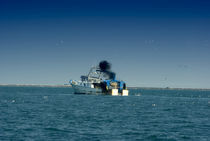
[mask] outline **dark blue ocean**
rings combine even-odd
[[[100,140],[105,141],[109,140],[120,141],[132,141],[137,140],[160,141],[164,140],[173,141],[210,141],[210,91],[204,90],[172,90],[138,89],[130,89],[130,96],[125,96],[81,95],[74,95],[71,87],[16,87],[0,86],[0,141],[9,140],[60,140],[76,140],[80,141],[87,140],[93,141]]]

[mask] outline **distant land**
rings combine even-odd
[[[41,84],[0,84],[0,86],[16,87],[71,87],[71,85],[66,85],[68,84],[62,85],[55,85]]]
[[[71,87],[71,85],[70,84],[66,84],[60,85],[62,84],[56,85],[52,85],[42,84],[38,85],[40,84],[0,84],[0,87],[6,86],[7,87]],[[164,87],[166,88],[158,87],[128,87],[128,89],[147,89],[162,90],[203,90],[210,91],[210,88],[176,88]]]

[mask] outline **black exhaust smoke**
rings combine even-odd
[[[108,75],[110,77],[108,78],[114,80],[116,75],[115,73],[111,71],[111,64],[108,62],[104,60],[105,61],[101,61],[99,64],[99,67],[101,71],[102,72]]]
[[[110,71],[111,67],[111,64],[106,61],[101,61],[99,64],[99,66],[102,72],[105,71]]]

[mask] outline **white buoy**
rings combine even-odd
[[[111,95],[114,96],[118,96],[118,89],[112,89],[111,91]]]
[[[130,91],[126,90],[122,90],[122,96],[128,96],[128,92]]]

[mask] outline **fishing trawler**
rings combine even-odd
[[[69,83],[72,85],[75,94],[97,94],[114,95],[118,96],[116,95],[128,96],[129,91],[128,91],[126,87],[126,83],[124,81],[116,80],[115,78],[116,76],[114,72],[110,71],[111,65],[106,61],[102,61],[98,66],[94,67],[91,68],[88,74],[89,75],[82,75],[80,81],[72,80],[71,79]]]

